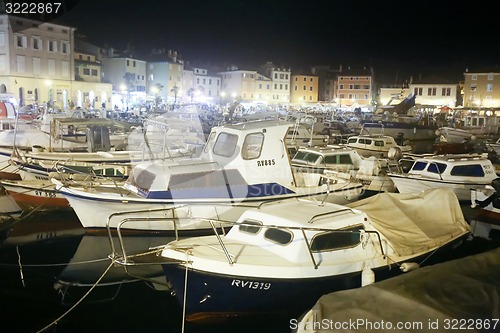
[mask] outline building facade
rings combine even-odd
[[[103,81],[112,84],[113,94],[112,103],[114,108],[127,109],[136,108],[146,103],[146,61],[135,58],[131,56],[119,56],[115,57],[103,57],[102,60]]]
[[[0,93],[11,93],[15,96],[19,106],[34,104],[45,104],[49,106],[66,109],[69,101],[73,98],[72,83],[74,75],[73,55],[74,33],[75,28],[49,23],[43,23],[25,18],[0,15]]]
[[[291,68],[280,68],[276,66],[271,62],[267,62],[267,63],[263,65],[259,71],[266,79],[267,81],[271,80],[271,96],[268,100],[268,103],[275,105],[288,105],[290,102],[291,73]]]
[[[464,74],[463,97],[463,107],[500,107],[500,71],[497,69],[481,69],[483,70],[467,71]]]
[[[357,71],[349,69],[343,71],[339,73],[335,87],[335,101],[339,109],[345,109],[352,110],[359,108],[364,111],[372,111],[374,104],[374,87],[373,76],[370,70],[365,69]]]
[[[318,93],[319,79],[316,75],[298,74],[292,74],[291,79],[291,87],[290,100],[291,104],[298,106],[304,106],[308,104],[314,104],[318,102]]]

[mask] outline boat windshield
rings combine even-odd
[[[213,150],[214,154],[226,157],[231,157],[234,153],[237,146],[238,138],[238,136],[233,134],[223,132],[218,135]]]
[[[427,171],[433,173],[441,174],[446,170],[447,166],[447,164],[434,162],[429,164]]]
[[[483,167],[479,164],[475,164],[473,165],[461,165],[453,167],[450,173],[451,175],[456,176],[480,177],[484,177],[485,173]]]
[[[255,159],[259,157],[261,153],[264,140],[264,135],[261,133],[251,133],[246,136],[242,146],[242,155],[243,159],[249,160],[251,159]]]
[[[322,157],[319,154],[311,152],[307,152],[301,151],[299,150],[295,155],[292,160],[294,162],[299,162],[307,164],[316,164],[320,162],[322,162],[318,160]]]

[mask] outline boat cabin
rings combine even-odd
[[[259,121],[213,127],[207,142],[198,158],[190,158],[170,160],[159,162],[146,162],[136,165],[128,179],[127,188],[146,198],[186,198],[190,196],[195,197],[207,197],[218,198],[231,196],[235,197],[270,196],[291,193],[287,186],[294,186],[295,181],[285,143],[285,137],[292,124],[277,120],[264,120]]]
[[[401,153],[409,153],[412,151],[412,147],[408,145],[398,145],[395,140],[394,137],[385,135],[360,135],[349,137],[346,146],[353,149],[357,150],[360,155],[367,157],[371,156],[380,157],[389,157],[389,151],[393,148],[401,151]]]
[[[408,172],[408,175],[417,176],[423,178],[430,178],[454,181],[474,181],[481,184],[489,184],[498,177],[492,162],[488,159],[480,155],[460,154],[451,154],[449,155],[440,155],[416,159]]]
[[[364,212],[334,204],[322,205],[308,200],[287,200],[263,205],[258,209],[250,209],[244,212],[236,225],[232,227],[225,238],[229,243],[233,242],[242,244],[246,243],[261,247],[281,257],[286,258],[291,262],[311,262],[311,252],[323,255],[340,255],[342,250],[353,249],[360,245],[362,240],[361,234],[367,229],[374,229],[367,223],[368,217]],[[308,242],[303,241],[305,236]]]
[[[359,169],[362,158],[356,150],[350,148],[338,146],[328,146],[324,147],[312,147],[299,149],[292,159],[292,166],[303,168],[312,167],[315,169],[326,169],[346,172],[347,171]]]

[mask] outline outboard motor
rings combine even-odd
[[[388,158],[391,160],[396,160],[396,161],[402,158],[403,156],[402,150],[398,147],[391,147],[388,152]]]
[[[494,208],[500,209],[500,178],[497,178],[492,181],[491,186],[494,188],[495,192],[495,197],[492,202]]]

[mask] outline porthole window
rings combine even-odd
[[[265,238],[275,243],[283,245],[290,243],[293,238],[293,234],[289,231],[275,228],[270,228],[265,231],[264,238]]]
[[[358,245],[361,241],[361,230],[364,230],[363,226],[356,226],[354,227],[321,233],[314,236],[311,245],[311,251],[316,252],[331,251],[343,249],[353,247]]]
[[[261,227],[262,223],[257,221],[247,220],[245,220],[241,223],[244,223],[244,225],[239,225],[239,231],[246,233],[253,234],[257,234],[261,229]]]

